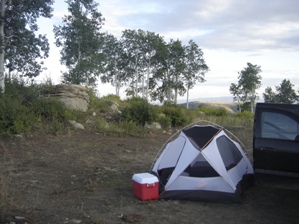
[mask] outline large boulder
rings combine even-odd
[[[87,92],[87,88],[83,86],[70,84],[60,84],[55,86],[52,94],[51,95],[52,97],[56,97],[59,101],[63,102],[68,108],[85,112],[87,111],[89,104],[89,96]]]

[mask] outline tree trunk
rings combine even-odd
[[[189,86],[188,84],[187,93],[187,97],[186,108],[189,109]]]
[[[238,112],[242,112],[241,111],[240,98],[238,94],[237,98],[237,102],[238,108],[237,107]]]
[[[251,96],[251,113],[255,112],[254,111],[253,106],[254,108],[254,100],[255,102],[254,97],[254,89],[252,89]]]
[[[135,60],[136,72],[136,80],[134,94],[133,96],[136,97],[138,96],[138,72],[137,59],[137,55],[135,59],[137,60]]]
[[[5,43],[4,26],[5,6],[5,0],[1,0],[0,7],[1,7],[0,12],[1,13],[0,18],[1,19],[0,22],[0,90],[3,94],[5,91],[5,73],[4,69],[5,53]]]
[[[149,82],[150,68],[150,59],[149,59],[147,71],[147,75],[146,90],[146,100],[148,100],[148,96],[149,86]]]
[[[115,75],[114,79],[115,77],[114,83],[115,81],[115,85],[116,95],[119,96],[119,87],[118,78],[118,74],[117,70],[116,61],[114,61],[114,65]]]

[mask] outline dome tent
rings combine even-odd
[[[188,126],[168,140],[161,149],[162,153],[154,163],[150,172],[158,177],[160,185],[160,199],[181,199],[211,201],[234,202],[240,201],[241,194],[254,180],[253,174],[254,174],[252,166],[242,149],[241,144],[231,138],[232,134],[223,128],[214,124],[202,125],[192,124],[192,127]]]

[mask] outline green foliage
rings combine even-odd
[[[55,41],[56,47],[62,47],[61,52],[61,62],[66,65],[69,71],[63,74],[64,81],[74,84],[85,84],[93,86],[96,84],[96,81],[103,68],[102,63],[105,59],[100,49],[101,49],[103,44],[102,35],[100,32],[103,20],[101,13],[98,12],[98,4],[93,0],[85,1],[67,0],[69,15],[65,15],[63,18],[63,24],[58,26],[54,26]]]
[[[204,112],[206,116],[207,115],[220,116],[226,116],[228,114],[226,110],[224,110],[226,109],[221,107],[219,108],[215,108],[209,107],[203,106],[205,107],[200,107],[199,110],[200,111]]]
[[[185,109],[185,108],[178,105],[169,103],[165,103],[163,107],[162,105],[162,113],[164,114],[171,119],[171,123],[172,127],[181,127],[191,122],[190,117],[187,117],[184,112],[188,109]]]
[[[103,35],[104,45],[102,50],[106,57],[103,75],[101,77],[101,81],[105,83],[111,83],[116,89],[117,96],[121,87],[126,86],[126,95],[135,97],[139,95],[145,96],[145,98],[151,97],[153,101],[159,100],[161,102],[168,101],[172,101],[176,102],[178,95],[183,95],[195,86],[196,82],[203,82],[205,73],[209,70],[205,62],[202,51],[194,41],[190,40],[188,45],[183,45],[182,41],[178,40],[171,40],[168,44],[161,35],[139,29],[135,30],[127,29],[122,32],[122,36],[120,40],[111,35]],[[154,74],[151,78],[146,78],[150,74]]]
[[[4,96],[2,93],[0,96],[0,132],[3,133],[10,134],[8,135],[15,134],[25,133],[29,132],[37,121],[37,119],[28,107],[24,105],[17,99],[9,96]]]
[[[100,112],[104,112],[109,111],[109,108],[106,102],[105,101],[98,98],[92,88],[90,88],[88,92],[89,98],[89,108],[94,111]]]
[[[137,98],[133,98],[129,99],[125,102],[128,105],[124,107],[121,109],[123,119],[128,122],[131,121],[137,124],[144,126],[146,122],[147,123],[150,123],[156,121],[158,116],[158,110],[146,100],[141,98],[135,97]]]
[[[245,102],[239,107],[241,107],[241,111],[243,112],[247,111],[247,112],[251,111],[251,103],[249,102]]]
[[[39,86],[35,84],[30,85],[23,80],[16,77],[14,77],[10,80],[6,80],[6,97],[8,97],[17,100],[20,104],[25,105],[29,105],[36,101],[39,98],[40,94]]]
[[[239,113],[234,114],[235,117],[240,118],[253,119],[254,118],[254,114],[248,111],[244,111]]]
[[[92,129],[97,132],[105,131],[107,123],[105,119],[101,117],[99,118],[97,118],[96,121],[93,122]]]
[[[121,104],[121,100],[119,96],[112,94],[108,94],[108,95],[101,97],[101,100],[111,101],[111,100],[115,102],[119,105]]]
[[[51,18],[53,8],[51,7],[54,2],[53,0],[32,0],[28,1],[5,1],[5,9],[3,22],[0,26],[4,25],[4,34],[1,33],[0,36],[5,35],[5,42],[1,42],[0,45],[5,47],[5,65],[10,74],[13,71],[28,77],[37,77],[43,70],[43,59],[48,58],[49,46],[48,40],[45,35],[37,34],[38,32],[37,19],[40,17]]]
[[[38,89],[36,85],[26,86],[25,81],[14,78],[11,80],[6,80],[6,94],[0,94],[0,132],[3,133],[10,134],[8,135],[15,134],[26,133],[30,131],[38,121],[38,119],[32,111],[30,106],[38,99],[39,94]]]
[[[162,128],[166,129],[164,128],[168,128],[171,127],[172,123],[172,121],[171,117],[166,116],[163,114],[161,114],[158,119],[158,121],[162,127]]]
[[[50,122],[56,120],[59,122],[64,122],[67,118],[67,110],[63,103],[53,98],[42,98],[37,101],[36,101],[34,105],[32,105],[32,108],[35,114],[43,119]]]
[[[54,92],[54,86],[51,80],[48,80],[45,84],[41,84],[39,90],[40,88],[40,95],[45,96],[46,96]]]
[[[68,122],[71,118],[72,113],[68,110],[66,108],[63,103],[57,100],[58,99],[48,98],[41,98],[32,105],[32,109],[34,113],[35,116],[39,118],[40,124],[42,124],[46,126],[46,130],[49,134],[53,134],[62,133],[66,131],[68,126]]]
[[[234,97],[234,100],[239,102],[239,100],[243,102],[247,102],[250,101],[251,105],[251,112],[253,112],[253,107],[256,100],[258,96],[257,97],[256,91],[261,85],[261,79],[262,79],[261,75],[258,74],[262,72],[260,66],[251,64],[252,63],[247,63],[247,67],[242,70],[239,74],[238,80],[238,84],[231,83],[230,90]]]
[[[52,134],[63,132],[68,128],[67,120],[79,116],[75,112],[66,109],[63,103],[55,99],[40,97],[40,93],[50,87],[47,85],[35,85],[37,84],[27,85],[24,80],[13,79],[6,83],[6,90],[5,94],[0,94],[0,132],[11,135],[16,134],[26,133],[33,131],[37,128],[41,128],[45,131]]]
[[[280,85],[281,86],[276,86],[276,92],[273,91],[271,87],[267,87],[265,90],[265,93],[263,93],[263,96],[266,103],[290,103],[288,104],[294,103],[299,100],[299,96],[297,95],[295,90],[293,89],[294,85],[288,80],[284,79]]]

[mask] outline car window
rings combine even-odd
[[[263,138],[272,138],[290,140],[295,140],[296,137],[299,133],[299,124],[295,120],[288,116],[287,115],[273,112],[263,112],[262,115],[262,125],[261,129],[262,133],[261,133]]]

